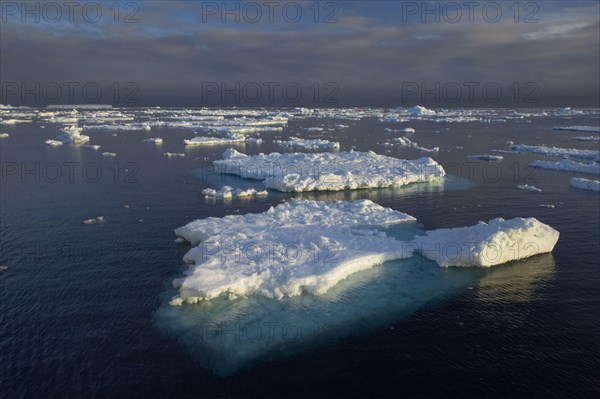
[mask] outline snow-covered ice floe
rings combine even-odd
[[[580,132],[593,132],[600,133],[600,127],[594,126],[566,126],[564,127],[554,127],[554,130],[579,131]]]
[[[413,242],[418,246],[418,252],[442,266],[481,266],[486,267],[500,264],[552,251],[559,237],[559,232],[533,218],[516,218],[509,220],[498,218],[489,221],[489,223],[481,222],[474,226],[428,231],[425,236],[416,237]]]
[[[212,299],[224,293],[239,295],[258,294],[274,298],[299,295],[303,293],[322,294],[338,282],[351,274],[390,260],[405,258],[413,252],[400,242],[373,228],[358,228],[362,226],[375,226],[416,221],[412,216],[376,204],[369,200],[331,203],[301,200],[291,200],[260,214],[232,215],[221,218],[209,218],[195,221],[175,230],[176,235],[195,245],[184,257],[185,262],[193,264],[186,278],[176,282],[180,289],[180,295],[171,302],[176,306],[183,302],[194,303],[202,299]]]
[[[7,133],[0,133],[0,138],[8,138],[9,136],[9,134]]]
[[[265,187],[285,192],[322,191],[336,191],[350,189],[397,187],[412,183],[434,181],[443,177],[445,172],[441,165],[430,158],[426,157],[410,161],[379,155],[372,152],[306,153],[291,153],[283,154],[275,153],[249,156],[230,148],[223,155],[223,159],[214,161],[215,168],[218,172],[238,175],[245,178],[263,180]]]
[[[469,158],[482,160],[489,161],[501,161],[505,158],[503,156],[495,155],[482,154],[480,155],[470,155],[468,156]]]
[[[580,178],[571,178],[570,183],[571,186],[575,188],[580,189],[594,191],[600,191],[600,181],[596,180],[592,180]]]
[[[542,154],[548,156],[570,157],[584,159],[595,159],[600,155],[600,151],[596,150],[587,150],[569,149],[554,147],[539,146],[521,145],[512,145],[510,149],[521,152],[528,152],[536,154]]]
[[[526,184],[522,185],[517,185],[516,187],[521,190],[529,191],[534,192],[542,192],[542,190],[534,186]]]
[[[286,148],[292,148],[315,149],[322,149],[339,150],[340,146],[340,142],[333,142],[328,140],[318,139],[304,139],[296,137],[291,137],[290,139],[285,141],[279,140],[274,140],[274,143]]]
[[[572,161],[572,160],[563,159],[558,161],[550,161],[536,160],[529,163],[529,166],[539,168],[551,170],[562,171],[575,172],[591,174],[600,174],[600,163],[584,163]]]
[[[303,293],[322,294],[351,274],[391,260],[408,258],[416,251],[443,266],[491,266],[551,251],[558,240],[559,232],[533,218],[494,219],[487,223],[481,222],[475,226],[431,231],[410,241],[396,240],[373,227],[415,221],[414,217],[379,205],[369,200],[330,203],[304,200],[293,200],[258,214],[235,215],[197,220],[175,230],[176,235],[195,245],[184,257],[184,261],[192,265],[186,277],[175,281],[174,285],[179,289],[179,295],[170,302],[174,306],[218,297],[223,294],[238,296],[259,295],[277,299],[299,295]]]
[[[229,199],[241,197],[242,198],[258,196],[257,197],[267,196],[269,192],[265,190],[259,191],[253,188],[245,189],[235,189],[230,186],[224,186],[218,190],[209,188],[202,191],[202,195],[203,193],[207,199]]]

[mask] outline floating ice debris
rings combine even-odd
[[[582,132],[593,132],[600,133],[600,127],[594,126],[566,126],[562,127],[555,127],[552,129],[557,130],[577,131]]]
[[[90,148],[96,150],[100,149],[101,146],[96,144],[92,145],[94,144],[86,144],[88,145],[83,145],[83,147],[88,148]]]
[[[493,155],[483,154],[481,155],[470,155],[468,156],[469,158],[482,160],[489,161],[501,161],[504,159],[503,157],[498,155]]]
[[[198,136],[193,138],[189,140],[184,140],[184,144],[187,146],[202,145],[216,145],[227,144],[242,143],[247,141],[249,139],[245,136],[240,134],[232,134],[225,137],[208,137]]]
[[[404,247],[401,242],[386,236],[384,232],[358,226],[374,226],[415,221],[412,216],[383,207],[368,200],[330,203],[300,200],[291,200],[260,214],[232,215],[221,218],[209,218],[195,221],[175,230],[176,235],[185,239],[196,246],[183,257],[185,261],[192,264],[188,276],[174,283],[180,288],[179,296],[170,303],[178,305],[183,302],[194,303],[199,300],[215,298],[223,293],[238,295],[258,294],[274,298],[299,295],[304,292],[321,295],[339,281],[358,271],[370,268],[388,260],[401,259],[410,256],[412,251]]]
[[[276,153],[248,156],[233,149],[228,149],[223,155],[223,160],[214,161],[215,168],[218,172],[238,175],[245,178],[264,180],[265,187],[287,192],[318,191],[336,191],[349,189],[397,187],[412,183],[425,182],[439,179],[445,175],[445,169],[431,158],[425,157],[410,161],[393,158],[371,152],[309,153],[292,153],[282,154]]]
[[[81,135],[82,129],[76,126],[68,126],[63,129],[64,134],[59,136],[55,139],[64,143],[82,144],[86,144],[90,140],[89,136]]]
[[[9,134],[7,133],[0,133],[0,138],[8,138],[9,136]]]
[[[104,220],[105,221],[103,216],[98,216],[97,218],[93,218],[84,220],[83,223],[89,225],[91,224],[104,223]]]
[[[157,138],[150,138],[143,140],[144,142],[156,144],[161,144],[163,143],[163,139],[161,138],[155,137]]]
[[[418,105],[416,106],[408,109],[407,112],[411,115],[422,115],[429,116],[436,115],[436,111],[428,109],[424,107]]]
[[[526,184],[522,185],[517,185],[516,187],[521,190],[529,191],[534,192],[542,192],[542,190],[534,186]]]
[[[112,152],[102,152],[102,156],[107,157],[116,157],[117,155],[116,153]]]
[[[290,148],[317,149],[326,149],[337,150],[341,147],[339,142],[332,142],[327,140],[317,139],[304,139],[296,137],[291,137],[290,140],[285,141],[279,140],[274,140],[274,144],[275,143],[283,147]]]
[[[600,141],[600,136],[580,136],[578,137],[574,137],[572,138],[578,141]]]
[[[143,130],[150,131],[152,127],[150,124],[144,123],[127,123],[125,124],[107,124],[99,125],[101,124],[95,125],[84,125],[82,129],[88,130],[92,129],[105,130]]]
[[[419,146],[417,143],[405,137],[399,137],[388,140],[384,145],[394,147],[403,147],[414,148],[420,151],[427,152],[432,152],[436,153],[439,152],[439,147],[428,148]]]
[[[185,239],[181,238],[182,237],[177,237],[174,241],[174,242],[180,244],[178,243],[182,243],[186,242]]]
[[[542,207],[547,208],[555,208],[555,205],[551,204],[541,204],[538,206]]]
[[[223,186],[221,189],[217,190],[209,188],[202,191],[202,195],[203,193],[207,199],[230,199],[240,197],[264,196],[268,196],[268,191],[264,190],[262,191],[258,191],[254,188],[250,188],[245,190],[241,189],[235,189],[230,186]]]
[[[334,128],[338,129],[342,129],[349,128],[349,125],[341,124],[336,124],[335,123]]]
[[[301,128],[303,131],[310,132],[320,132],[324,130],[324,128],[322,127],[303,127]]]
[[[11,125],[23,123],[30,123],[34,121],[30,119],[8,119],[6,120],[0,120],[0,124],[7,124]]]
[[[508,145],[513,145],[514,143],[514,142],[509,140],[509,141],[504,142]]]
[[[415,129],[411,127],[409,127],[402,130],[405,133],[415,133]]]
[[[557,116],[564,116],[579,115],[583,114],[583,112],[578,110],[574,110],[569,107],[567,107],[555,112],[556,117]]]
[[[529,166],[534,167],[545,169],[560,171],[566,171],[583,173],[592,174],[600,174],[600,164],[596,163],[583,163],[577,162],[570,160],[563,159],[558,161],[548,161],[536,160],[529,163]]]
[[[600,191],[600,181],[595,180],[591,180],[580,178],[571,178],[570,181],[570,185],[575,188],[586,190],[596,191]]]
[[[63,144],[63,142],[62,141],[54,140],[46,140],[45,143],[49,146],[57,147],[58,146],[62,146]]]
[[[166,152],[162,154],[167,158],[181,157],[185,157],[185,153],[178,153]]]
[[[585,159],[595,159],[600,153],[600,151],[594,150],[587,150],[569,149],[554,147],[539,146],[519,145],[512,145],[510,149],[521,152],[527,152],[549,156],[569,157]]]
[[[481,222],[474,226],[428,231],[425,236],[420,236],[412,240],[421,254],[443,266],[492,266],[552,251],[559,237],[559,232],[533,218],[517,218],[509,220],[498,218],[489,221],[489,223]]]

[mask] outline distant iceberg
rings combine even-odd
[[[417,106],[410,108],[407,110],[410,115],[417,115],[432,116],[437,114],[434,110],[428,109],[422,106],[418,105]]]

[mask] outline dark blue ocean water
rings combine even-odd
[[[414,140],[426,147],[441,146],[440,154],[433,156],[456,178],[445,187],[411,187],[401,190],[364,190],[340,193],[270,194],[267,198],[208,203],[201,193],[203,188],[220,186],[224,180],[207,166],[229,146],[185,148],[182,139],[191,137],[189,129],[152,128],[152,132],[132,131],[85,131],[102,150],[66,145],[52,149],[43,142],[60,134],[59,125],[32,123],[1,126],[11,137],[0,140],[2,175],[0,190],[0,397],[165,397],[282,396],[305,397],[375,397],[486,396],[587,397],[600,395],[600,204],[598,193],[569,188],[570,177],[598,177],[528,168],[527,163],[545,156],[503,152],[504,161],[494,165],[466,157],[508,147],[505,142],[552,145],[567,148],[598,149],[598,142],[577,142],[572,137],[591,134],[552,130],[552,126],[598,125],[598,113],[587,116],[527,118],[497,123],[437,123],[433,121],[412,121],[396,127],[414,126]],[[223,303],[172,308],[165,303],[174,293],[170,282],[184,275],[182,257],[190,247],[174,243],[174,229],[198,218],[263,211],[292,197],[326,200],[366,198],[417,217],[421,230],[469,225],[496,217],[535,217],[560,231],[561,237],[553,253],[488,269],[440,268],[430,261],[391,262],[351,277],[323,298],[300,298],[279,303],[261,298],[238,299]],[[248,350],[250,361],[232,372],[218,373],[219,355],[202,345],[200,325],[216,320],[216,313],[228,320],[250,319],[302,326],[302,340],[278,335],[265,347],[233,332],[216,348]],[[350,128],[329,134],[346,149],[386,151],[380,143],[391,136],[383,130],[391,125],[369,118],[358,121],[327,121],[350,124]],[[300,127],[322,125],[323,119],[290,120],[283,132],[261,132],[264,143],[235,147],[249,154],[278,150],[271,139],[302,134]],[[393,149],[388,155],[411,159],[423,155],[412,149]],[[532,193],[514,188],[523,182],[537,186],[544,192]],[[164,137],[162,147],[143,143],[144,137]],[[186,152],[186,158],[164,159],[165,151]],[[82,220],[104,215],[104,224],[85,225]],[[117,152],[116,158],[101,157],[101,151]],[[236,185],[255,184],[234,179]]]

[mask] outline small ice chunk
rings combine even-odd
[[[84,220],[83,223],[88,225],[93,224],[104,223],[104,221],[105,221],[103,216],[97,216],[99,217]]]
[[[482,160],[489,161],[501,161],[505,158],[503,157],[498,155],[494,155],[482,154],[480,155],[470,155],[468,156],[469,158]]]
[[[7,133],[0,133],[0,138],[8,138],[9,136],[9,134]]]
[[[542,192],[542,190],[534,186],[526,184],[522,185],[517,185],[516,187],[521,190],[529,191],[534,192]]]
[[[180,153],[166,152],[162,154],[167,158],[185,157],[185,153]]]
[[[46,140],[45,143],[49,146],[57,147],[58,146],[62,146],[63,144],[63,142],[62,141],[54,140]]]
[[[600,191],[600,181],[580,178],[571,178],[570,183],[571,186],[575,188],[580,189],[594,191]]]
[[[441,266],[492,266],[552,251],[559,237],[559,232],[533,218],[516,218],[509,220],[499,218],[488,221],[490,223],[480,222],[474,226],[428,231],[426,235],[415,238],[413,242],[422,255],[436,262]]]
[[[253,188],[250,188],[245,190],[241,189],[235,189],[230,186],[223,186],[221,189],[217,190],[209,188],[202,191],[202,195],[203,193],[207,199],[229,199],[241,197],[242,198],[247,197],[260,196],[260,197],[269,195],[268,194],[267,190],[259,191]]]
[[[116,157],[117,155],[116,153],[112,152],[102,152],[102,156],[107,157]]]
[[[161,144],[163,143],[163,139],[158,137],[154,137],[156,138],[150,138],[143,140],[144,142],[156,144]]]
[[[239,134],[232,134],[225,137],[210,137],[198,136],[188,140],[188,139],[184,140],[184,144],[187,146],[208,145],[230,144],[237,143],[242,143],[246,141],[247,137],[243,135]]]

